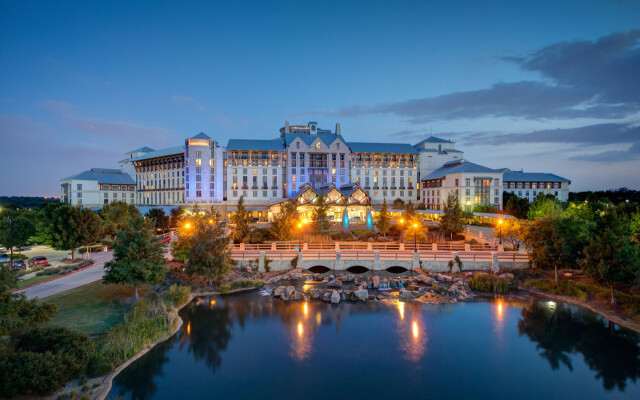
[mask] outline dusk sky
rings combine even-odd
[[[275,138],[287,119],[293,124],[318,120],[320,128],[333,129],[339,121],[346,141],[405,142],[414,144],[430,134],[455,141],[467,160],[494,168],[505,167],[533,172],[551,172],[572,180],[571,191],[622,187],[640,189],[640,1],[588,0],[564,1],[363,1],[221,2],[47,1],[0,1],[0,165],[2,172],[0,195],[59,195],[59,179],[95,167],[116,168],[125,152],[145,145],[157,149],[182,145],[185,138],[203,131],[224,146],[229,138]]]

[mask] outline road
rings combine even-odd
[[[46,257],[49,262],[54,262],[59,261],[67,257],[70,251],[62,251],[53,249],[49,246],[43,245],[38,245],[27,248],[21,252],[14,250],[14,254],[22,254],[30,258],[37,256],[42,256]],[[9,255],[9,250],[5,252]]]
[[[26,289],[17,292],[26,294],[28,299],[37,298],[43,298],[96,281],[101,279],[104,273],[103,264],[112,259],[113,252],[92,253],[92,259],[96,261],[94,265],[83,270],[61,278]]]

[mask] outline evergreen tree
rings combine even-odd
[[[177,228],[181,224],[184,214],[185,209],[181,206],[174,208],[171,209],[169,227],[173,229]]]
[[[82,210],[70,205],[66,205],[56,209],[53,215],[53,219],[51,227],[52,239],[52,244],[55,249],[62,250],[71,250],[73,260],[75,257],[75,251],[77,247],[97,242],[101,237],[103,230],[102,220],[94,211],[87,209]]]
[[[528,213],[530,206],[530,204],[527,198],[521,198],[514,194],[509,193],[505,191],[503,195],[504,212],[517,218],[522,219],[527,218]]]
[[[402,199],[398,198],[393,201],[392,205],[394,209],[404,209],[405,207],[405,203]]]
[[[292,201],[287,201],[282,203],[280,213],[275,217],[270,230],[272,236],[281,241],[291,240],[296,234],[298,218],[297,213],[297,205]]]
[[[611,292],[611,304],[615,306],[614,284],[625,284],[630,285],[636,282],[640,277],[640,250],[636,244],[632,242],[631,236],[625,225],[614,212],[608,212],[599,222],[596,230],[589,243],[584,250],[584,258],[581,262],[583,270],[597,281],[609,285]]]
[[[164,210],[160,208],[153,208],[149,210],[145,216],[151,220],[156,230],[161,230],[163,231],[167,229],[169,225],[169,218],[165,214]]]
[[[184,272],[208,277],[210,287],[212,284],[212,280],[219,278],[228,273],[232,267],[231,252],[229,248],[230,238],[226,235],[224,225],[221,223],[210,224],[203,221],[199,221],[196,226],[192,241],[193,245],[189,251],[187,265]]]
[[[463,214],[462,209],[459,203],[457,195],[450,192],[443,207],[443,214],[441,215],[440,224],[442,230],[445,235],[449,235],[452,240],[454,235],[452,234],[463,231]]]
[[[145,283],[153,283],[157,284],[163,282],[167,269],[164,265],[166,261],[164,257],[164,250],[162,244],[156,237],[150,226],[146,224],[142,217],[138,217],[130,221],[126,229],[118,231],[114,244],[114,253],[113,260],[106,263],[104,267],[106,271],[103,277],[103,284],[126,284],[133,285],[133,299],[135,302],[138,298],[137,285]]]
[[[317,232],[324,232],[328,229],[329,225],[329,221],[327,215],[329,208],[324,195],[318,195],[315,205],[315,209],[313,214],[314,226],[314,230]]]
[[[129,204],[123,201],[117,201],[105,205],[99,212],[99,214],[103,221],[105,230],[104,229],[104,234],[111,237],[114,237],[118,231],[126,228],[130,220],[139,216],[140,214],[138,210],[134,204]]]
[[[28,243],[29,238],[36,233],[36,229],[31,217],[27,216],[26,212],[15,213],[13,217],[13,233],[11,236],[11,223],[8,217],[3,217],[0,221],[0,243],[3,247],[10,248],[12,242],[14,247],[20,249]]]
[[[391,227],[390,215],[388,211],[387,206],[386,199],[384,199],[381,211],[376,222],[376,226],[379,232],[386,238],[386,234],[390,231]],[[395,200],[394,203],[395,205]]]
[[[237,206],[237,210],[231,217],[231,221],[233,225],[231,228],[231,236],[235,243],[239,243],[243,242],[249,235],[251,230],[250,226],[251,220],[251,215],[249,211],[247,211],[244,205],[244,200],[243,196],[240,196]]]

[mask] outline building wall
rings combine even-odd
[[[399,198],[406,201],[417,201],[419,194],[418,161],[418,155],[412,154],[395,155],[387,154],[368,154],[354,153],[352,157],[350,179],[354,183],[358,183],[369,196],[374,204],[382,203],[385,198],[388,202]],[[396,156],[396,161],[392,161],[394,156]]]
[[[71,179],[61,181],[61,201],[65,203],[85,208],[97,208],[116,201],[124,201],[130,204],[136,204],[135,189],[135,185],[121,185],[101,184],[96,180],[83,180]]]
[[[137,201],[137,205],[177,205],[184,204],[184,186],[185,182],[184,171],[184,156],[180,154],[169,156],[143,160],[136,163]]]
[[[283,152],[279,151],[235,151],[227,150],[226,177],[226,200],[230,202],[237,202],[242,195],[246,202],[259,203],[267,203],[283,199],[283,173],[282,160]]]
[[[496,207],[501,210],[503,208],[502,199],[502,194],[503,188],[501,184],[503,175],[501,172],[491,173],[478,173],[480,174],[462,173],[448,174],[440,180],[424,181],[422,191],[423,201],[428,209],[442,210],[450,192],[457,195],[460,203],[464,210],[472,211],[475,205],[488,204]],[[487,191],[489,200],[487,204],[485,201],[486,197],[482,192],[483,189]],[[485,186],[479,185],[479,180],[487,184]],[[478,179],[480,178],[491,178],[489,179]]]
[[[525,198],[532,202],[540,192],[547,194],[554,195],[559,201],[568,201],[569,193],[569,181],[563,182],[505,182],[503,187],[505,192],[513,194],[521,198]]]

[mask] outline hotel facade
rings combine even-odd
[[[119,163],[119,169],[92,169],[61,179],[61,201],[82,207],[98,208],[115,201],[124,201],[143,207],[214,207],[223,215],[234,211],[241,195],[251,211],[256,211],[261,218],[271,219],[283,201],[300,199],[304,191],[305,201],[312,202],[310,192],[317,196],[331,193],[332,201],[354,207],[353,215],[362,218],[362,206],[377,207],[386,199],[389,203],[396,199],[424,204],[427,210],[441,210],[450,192],[456,194],[462,206],[471,209],[478,204],[488,204],[502,210],[503,191],[531,200],[540,192],[553,195],[565,202],[568,198],[569,180],[553,174],[494,169],[466,161],[463,151],[455,148],[455,142],[431,136],[414,145],[398,143],[348,142],[343,136],[338,122],[333,131],[319,128],[316,122],[291,126],[287,120],[275,139],[230,139],[224,147],[203,132],[186,139],[183,145],[159,150],[143,147],[128,152]]]

